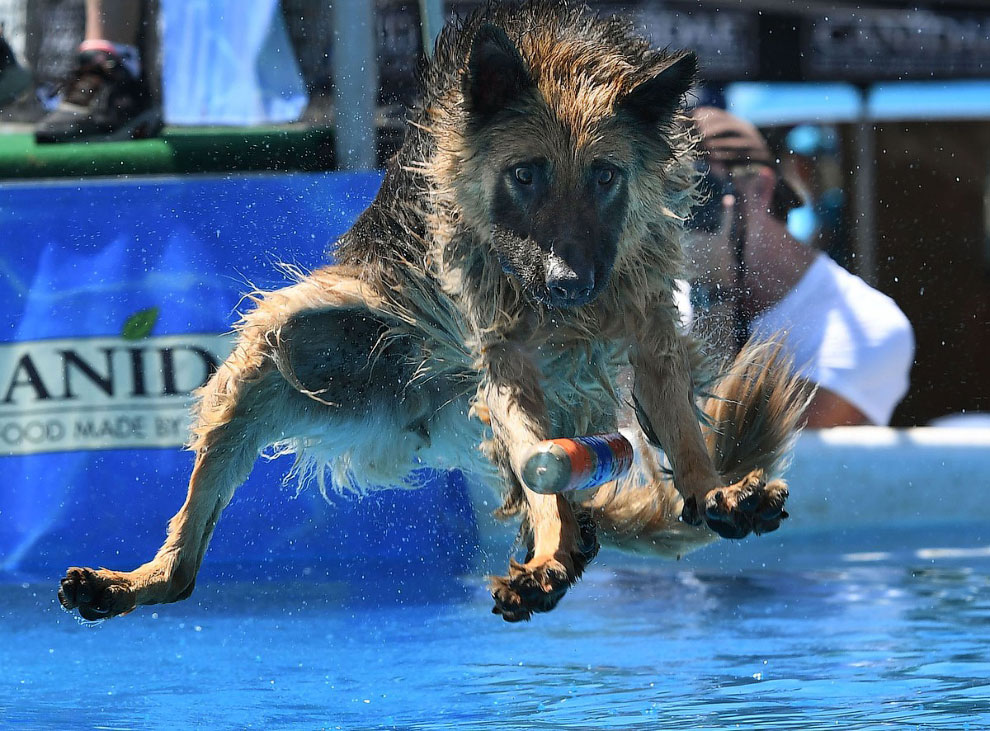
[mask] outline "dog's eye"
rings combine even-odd
[[[523,185],[531,185],[534,179],[533,170],[528,166],[520,166],[515,168],[514,175],[516,181]]]
[[[615,179],[615,170],[612,168],[605,168],[599,171],[597,179],[598,184],[603,187],[611,185]]]

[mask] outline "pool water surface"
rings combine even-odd
[[[442,580],[380,568],[363,583],[321,581],[319,569],[276,571],[258,567],[236,571],[215,567],[188,602],[138,610],[129,616],[86,627],[57,607],[54,577],[8,577],[0,610],[0,726],[16,728],[381,728],[414,729],[460,728],[555,729],[567,728],[803,729],[976,729],[990,727],[990,554],[985,529],[978,524],[951,524],[920,529],[913,527],[827,538],[760,538],[758,552],[746,552],[745,543],[675,563],[623,559],[607,552],[553,613],[513,626],[490,614],[490,601],[481,576]]]

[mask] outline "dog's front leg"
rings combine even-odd
[[[674,473],[674,484],[683,499],[682,521],[694,526],[705,524],[722,538],[740,539],[753,532],[758,534],[774,530],[785,516],[784,506],[788,493],[786,484],[779,480],[768,481],[764,468],[757,466],[731,484],[717,473],[701,432],[689,362],[687,337],[672,332],[666,338],[643,337],[632,351],[630,359],[635,371],[634,395],[638,404],[640,422],[648,438],[658,444],[668,456]],[[742,399],[742,392],[758,384],[764,374],[735,375],[737,394],[717,398]],[[800,414],[800,394],[795,390],[794,395],[777,397],[777,415],[768,418],[786,418],[779,415],[789,411],[779,405],[792,398],[794,405],[790,411]]]
[[[597,543],[589,525],[582,530],[567,499],[560,495],[543,495],[528,489],[521,477],[524,459],[531,447],[548,436],[548,417],[537,366],[523,349],[512,345],[501,345],[485,350],[486,381],[482,388],[482,395],[488,407],[501,469],[506,478],[520,485],[525,498],[527,527],[532,541],[524,564],[511,560],[508,577],[493,577],[491,585],[495,606],[493,611],[508,621],[528,620],[534,612],[545,612],[554,608],[569,586],[575,582],[597,551]]]
[[[695,403],[695,393],[685,338],[672,329],[665,331],[661,329],[642,333],[629,354],[635,377],[633,391],[638,407],[641,423],[649,438],[657,440],[670,461],[674,476],[674,484],[684,501],[681,519],[692,525],[701,525],[707,497],[721,486],[721,479],[715,469],[704,440]]]

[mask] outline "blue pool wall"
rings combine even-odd
[[[381,180],[379,172],[43,182],[0,185],[0,349],[20,342],[117,336],[131,315],[154,308],[157,314],[150,336],[229,334],[246,290],[278,288],[291,282],[279,265],[280,261],[308,270],[328,262],[327,248],[373,199]],[[331,577],[372,570],[455,575],[467,571],[477,548],[477,528],[460,474],[425,474],[423,490],[385,490],[362,498],[332,495],[328,504],[315,489],[297,495],[296,484],[282,484],[292,457],[261,461],[222,517],[203,569],[238,574],[238,566],[305,567]],[[0,445],[0,571],[43,575],[76,564],[130,568],[148,560],[162,543],[167,521],[183,502],[193,455],[177,447],[112,449],[15,454]]]

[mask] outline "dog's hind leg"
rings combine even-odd
[[[189,596],[217,521],[240,483],[248,476],[261,448],[297,436],[331,432],[341,438],[374,428],[393,451],[402,451],[403,439],[420,440],[420,435],[400,433],[402,425],[419,419],[423,406],[403,395],[409,343],[381,343],[388,326],[367,307],[371,296],[354,280],[334,273],[324,269],[297,285],[265,295],[257,309],[246,315],[236,349],[199,393],[198,417],[191,446],[196,455],[185,503],[170,522],[165,543],[151,561],[130,572],[71,567],[60,584],[59,601],[68,610],[77,609],[83,618],[93,620],[126,613],[140,605],[173,602]]]
[[[271,401],[287,397],[285,383],[269,360],[266,364],[260,343],[242,344],[203,389],[202,399],[229,411],[221,423],[209,424],[201,417],[195,442],[196,457],[184,505],[169,523],[166,541],[152,560],[129,572],[74,567],[69,569],[60,586],[59,599],[64,609],[77,609],[84,619],[95,620],[126,613],[140,605],[172,602],[189,597],[207,545],[222,511],[231,499],[236,488],[248,475],[259,452],[274,437]],[[211,412],[205,405],[200,414]]]

